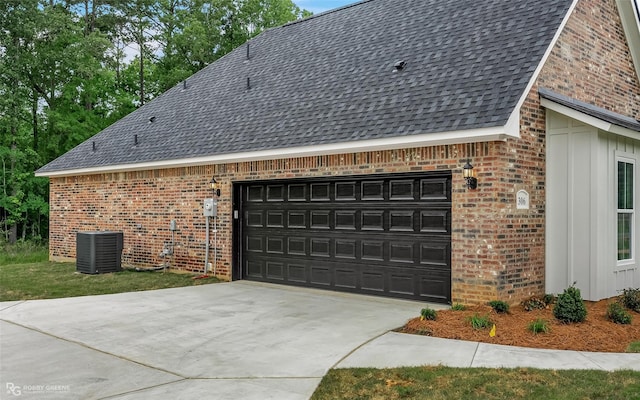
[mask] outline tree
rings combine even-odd
[[[267,28],[283,24],[309,14],[295,6],[291,0],[1,0],[0,5],[0,229],[8,240],[14,241],[21,237],[46,237],[48,188],[46,179],[33,177],[33,171],[62,154],[243,43]],[[134,58],[126,59],[132,48],[137,52]]]

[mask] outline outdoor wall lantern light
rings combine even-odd
[[[463,167],[463,175],[466,182],[466,185],[468,189],[476,189],[477,187],[477,179],[475,176],[475,172],[473,167],[470,163],[470,162],[469,158],[466,163]]]
[[[212,190],[214,196],[216,197],[220,197],[221,193],[220,185],[219,184],[215,179],[213,176],[210,182],[210,187]]]

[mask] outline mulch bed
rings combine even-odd
[[[640,314],[631,311],[632,323],[628,325],[615,324],[606,318],[607,305],[615,299],[609,299],[596,302],[585,301],[588,316],[583,323],[567,324],[559,322],[552,314],[552,304],[545,309],[527,311],[520,305],[511,307],[508,314],[498,314],[489,306],[472,306],[463,311],[445,310],[438,312],[436,321],[425,320],[421,321],[419,317],[412,319],[397,332],[427,335],[437,337],[516,346],[552,349],[603,352],[624,352],[632,341],[640,341]],[[488,315],[496,327],[495,337],[490,337],[488,329],[474,330],[466,319],[476,314]],[[538,318],[546,320],[550,329],[548,333],[533,334],[528,328],[530,322]]]

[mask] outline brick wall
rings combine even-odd
[[[482,271],[482,254],[478,262],[477,249],[490,242],[496,230],[485,216],[490,212],[492,195],[482,189],[490,186],[492,172],[482,172],[479,165],[491,165],[497,157],[495,153],[498,148],[495,143],[481,143],[430,147],[425,148],[310,157],[134,172],[101,174],[51,179],[51,215],[50,248],[52,258],[75,258],[75,232],[91,230],[119,230],[124,232],[123,263],[141,266],[159,265],[162,261],[159,256],[164,243],[170,241],[169,222],[175,218],[178,228],[174,238],[176,244],[172,266],[185,270],[198,271],[204,268],[205,221],[202,215],[202,199],[211,196],[207,184],[213,175],[222,185],[221,197],[218,204],[218,222],[217,271],[221,277],[230,279],[232,254],[231,210],[232,182],[320,176],[357,175],[379,173],[396,173],[439,170],[453,170],[453,195],[452,237],[454,275],[460,275],[459,282],[474,287],[468,291],[469,300],[495,297],[495,280],[490,273],[485,277]],[[464,185],[461,167],[470,157],[480,174],[479,191],[468,191]],[[467,265],[478,266],[480,273],[468,268]],[[479,229],[475,221],[487,220]],[[213,260],[213,249],[209,257]]]
[[[636,74],[616,5],[615,0],[580,0],[551,55],[547,61],[529,98],[537,98],[537,86],[549,88],[557,92],[600,107],[628,116],[640,119],[640,82]]]
[[[540,104],[538,88],[544,87],[579,100],[625,115],[640,119],[640,84],[635,72],[618,13],[614,0],[581,0],[577,5],[521,108],[520,132],[521,140],[508,140],[503,153],[508,156],[500,163],[507,171],[512,170],[512,175],[506,173],[501,176],[500,185],[504,185],[505,193],[511,193],[511,188],[523,187],[530,192],[532,208],[530,213],[520,214],[509,201],[500,223],[504,228],[497,238],[505,238],[498,247],[505,266],[498,275],[498,297],[509,300],[520,299],[544,291],[545,246],[544,227],[545,180],[546,172],[545,148],[546,114]]]
[[[217,271],[219,276],[230,280],[232,257],[232,182],[303,177],[447,170],[453,171],[452,216],[452,293],[454,302],[477,303],[499,298],[514,303],[530,296],[544,294],[545,113],[539,102],[537,87],[541,86],[637,118],[640,113],[640,94],[614,1],[582,0],[521,108],[521,138],[499,142],[438,146],[423,148],[249,162],[147,171],[92,175],[51,179],[51,206],[50,251],[52,258],[75,258],[75,233],[80,230],[122,230],[125,238],[123,260],[125,264],[147,266],[160,264],[159,252],[171,238],[170,220],[177,220],[176,243],[172,266],[186,270],[199,272],[204,268],[205,226],[201,201],[211,195],[207,185],[213,175],[223,184],[218,213]],[[465,189],[461,169],[468,157],[474,164],[479,181],[478,190]],[[530,210],[517,210],[515,196],[520,188],[530,193]],[[208,258],[213,262],[213,249]]]

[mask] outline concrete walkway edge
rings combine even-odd
[[[440,365],[454,367],[512,368],[521,367],[564,370],[571,369],[585,369],[610,371],[626,369],[640,371],[640,353],[612,353],[556,350],[530,348],[482,343],[392,332],[388,332],[362,346],[340,362],[335,368],[371,367],[376,368],[392,368],[406,366]]]

